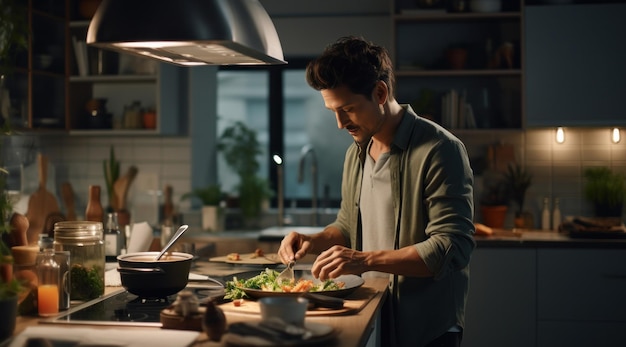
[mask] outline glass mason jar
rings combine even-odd
[[[101,222],[83,221],[65,221],[55,223],[54,230],[54,247],[55,251],[70,251],[70,299],[84,301],[96,298],[104,294],[105,246],[103,240],[103,226]]]

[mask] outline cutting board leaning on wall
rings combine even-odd
[[[48,163],[47,158],[43,154],[39,153],[37,157],[37,161],[39,169],[39,187],[30,197],[26,214],[29,222],[29,227],[27,233],[27,238],[30,245],[37,244],[40,234],[44,232],[44,228],[47,217],[51,214],[60,212],[58,203],[56,198],[46,187]]]

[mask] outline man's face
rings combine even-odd
[[[338,128],[342,129],[346,129],[356,142],[361,143],[368,140],[378,131],[384,119],[384,115],[382,106],[376,97],[376,87],[372,95],[372,100],[368,100],[365,96],[351,92],[346,86],[341,86],[336,88],[321,90],[321,94],[324,100],[325,107],[335,113]]]

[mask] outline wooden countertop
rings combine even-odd
[[[307,316],[307,321],[333,326],[338,333],[333,345],[345,347],[360,347],[366,344],[373,329],[375,320],[386,297],[388,281],[383,278],[367,278],[363,287],[376,292],[373,298],[357,313],[345,315],[313,316]],[[250,270],[246,268],[225,264],[202,264],[202,269],[211,269],[205,274],[223,277],[227,272],[235,273]],[[15,336],[29,326],[39,324],[39,317],[19,316],[14,334]],[[259,316],[248,314],[242,314],[226,311],[227,323],[259,320]],[[211,347],[223,346],[223,343],[212,342],[208,341],[205,334],[202,332],[194,346]],[[120,287],[106,287],[105,294],[121,289]],[[78,327],[78,325],[62,325],[66,328]],[[124,327],[120,326],[119,329],[138,329],[133,327]],[[191,272],[198,272],[195,268]]]
[[[565,248],[605,248],[612,249],[618,248],[626,249],[626,233],[615,233],[614,235],[605,233],[595,235],[591,234],[576,236],[571,236],[567,233],[529,229],[494,229],[494,234],[487,236],[476,235],[475,239],[478,247],[506,247]],[[217,233],[194,232],[184,236],[190,242],[230,242],[238,240],[259,240],[259,235],[258,231],[225,231]],[[278,243],[280,239],[273,240],[275,241],[263,240],[265,241]]]
[[[585,235],[585,237],[573,237],[566,233],[552,231],[530,230],[522,229],[507,230],[495,229],[493,235],[485,236],[474,236],[478,247],[522,247],[545,248],[591,248],[626,249],[626,236],[617,233],[614,238],[609,235],[603,234],[598,234],[598,237],[588,237],[592,235]]]

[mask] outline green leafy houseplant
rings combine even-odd
[[[526,193],[532,182],[532,175],[525,170],[520,164],[510,164],[504,174],[505,179],[509,187],[511,199],[516,203],[518,208],[516,212],[516,216],[519,216],[523,213]]]
[[[217,148],[223,155],[228,166],[236,172],[240,180],[238,187],[239,201],[239,206],[244,217],[249,219],[259,216],[262,210],[262,204],[264,200],[273,196],[273,193],[267,181],[257,175],[260,166],[257,157],[262,153],[259,141],[257,140],[256,131],[248,127],[242,121],[238,121],[224,130],[219,139]]]
[[[5,168],[2,153],[5,137],[10,135],[10,125],[5,121],[2,125],[2,130],[0,134],[0,239],[0,320],[2,323],[0,326],[0,341],[12,335],[15,328],[18,312],[18,301],[20,294],[24,291],[24,287],[13,275],[13,258],[9,246],[5,241],[5,235],[11,231],[10,220],[13,213],[13,206],[6,187],[8,173]]]
[[[612,172],[608,167],[595,167],[593,168],[587,168],[584,172],[584,176],[586,180],[584,188],[584,195],[586,199],[594,205],[594,210],[597,217],[617,217],[621,216],[624,202],[626,198],[626,175]]]
[[[503,228],[506,215],[508,208],[508,204],[510,200],[510,190],[505,178],[501,173],[493,171],[485,171],[483,179],[484,184],[482,193],[480,200],[483,223],[492,228]]]
[[[107,191],[108,201],[108,210],[112,211],[118,206],[114,206],[116,200],[114,186],[115,182],[119,179],[120,171],[120,162],[116,160],[115,153],[113,146],[111,146],[110,151],[109,160],[103,160],[103,169]]]
[[[203,206],[217,206],[223,198],[223,196],[220,185],[210,185],[203,188],[197,188],[183,195],[180,199],[186,199],[195,198],[201,201]]]
[[[505,176],[499,172],[485,171],[483,181],[484,182],[483,189],[480,199],[481,206],[507,206],[511,198],[510,188]]]
[[[0,0],[0,73],[3,73],[12,68],[14,64],[14,58],[19,50],[27,48],[28,42],[28,34],[26,8],[17,4],[14,0]]]

